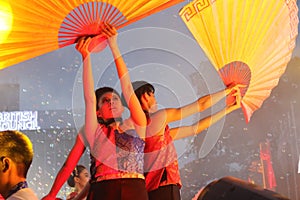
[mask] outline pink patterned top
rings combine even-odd
[[[140,178],[144,179],[143,172],[144,151],[145,143],[137,134],[135,130],[128,130],[123,133],[121,133],[111,127],[107,127],[99,124],[99,126],[96,132],[96,138],[94,143],[91,147],[91,156],[92,160],[91,169],[92,180],[97,181],[114,179],[121,178]]]

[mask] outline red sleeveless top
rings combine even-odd
[[[144,152],[145,153],[144,158],[145,159],[144,164],[145,179],[146,183],[146,188],[148,192],[156,189],[160,186],[170,185],[173,184],[177,185],[181,188],[181,183],[178,164],[177,155],[173,140],[169,132],[169,126],[167,125],[165,129],[164,135],[147,137]]]

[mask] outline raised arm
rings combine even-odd
[[[83,64],[83,72],[82,76],[83,86],[85,105],[85,126],[86,138],[89,144],[92,146],[94,141],[94,135],[96,131],[98,125],[96,111],[96,98],[94,90],[94,81],[92,71],[91,60],[90,53],[88,49],[89,43],[91,42],[91,38],[89,37],[81,37],[76,45],[76,49],[81,53]]]
[[[50,191],[42,200],[55,200],[57,194],[63,185],[67,180],[72,172],[76,166],[80,158],[84,152],[85,150],[85,146],[83,141],[79,134],[78,134],[76,138],[76,140],[64,164],[60,170],[57,175]]]
[[[192,125],[190,126],[186,126],[178,127],[170,129],[170,133],[171,137],[175,140],[181,139],[186,137],[198,134],[212,125],[221,119],[226,115],[230,113],[235,110],[239,109],[241,106],[241,98],[240,91],[237,91],[234,95],[236,99],[236,101],[231,105],[226,106],[224,109],[212,115],[200,120]]]
[[[135,94],[132,86],[128,70],[120,52],[117,42],[117,32],[115,28],[107,24],[106,24],[104,28],[103,27],[103,32],[108,38],[108,43],[112,52],[120,81],[120,83],[124,97],[130,111],[131,117],[135,125],[136,130],[139,135],[141,138],[145,138],[145,130],[147,123],[146,117],[143,111],[138,99]]]

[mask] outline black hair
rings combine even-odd
[[[82,165],[77,165],[71,174],[67,181],[68,185],[71,187],[75,187],[75,182],[74,178],[77,177],[79,177],[80,173],[85,169],[86,169],[86,167]]]
[[[121,100],[121,98],[118,92],[112,88],[110,87],[100,87],[102,88],[98,88],[95,92],[96,98],[96,110],[98,110],[99,109],[98,104],[101,97],[103,95],[108,92],[111,92],[116,94]]]
[[[153,85],[145,81],[136,81],[132,82],[132,84],[135,94],[137,97],[140,103],[142,103],[141,100],[142,95],[146,93],[150,95],[150,94],[155,92],[155,89]],[[128,107],[122,92],[121,98],[123,105],[126,105],[124,106]]]

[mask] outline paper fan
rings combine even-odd
[[[247,122],[249,122],[250,118],[254,111],[260,107],[265,99],[269,97],[271,91],[278,83],[279,79],[284,72],[292,54],[295,44],[296,37],[298,33],[298,9],[295,0],[223,0],[197,0],[188,4],[182,8],[179,14],[205,53],[220,75],[227,86],[232,83],[238,83],[247,84],[247,88],[244,88],[242,92],[243,97],[242,102],[242,107]]]
[[[184,0],[90,0],[1,0],[0,5],[0,69],[4,68],[57,49],[74,43],[79,36],[86,35],[95,36],[101,32],[99,25],[104,22],[110,23],[118,29],[147,16],[169,7]],[[96,36],[94,44],[104,39]]]

